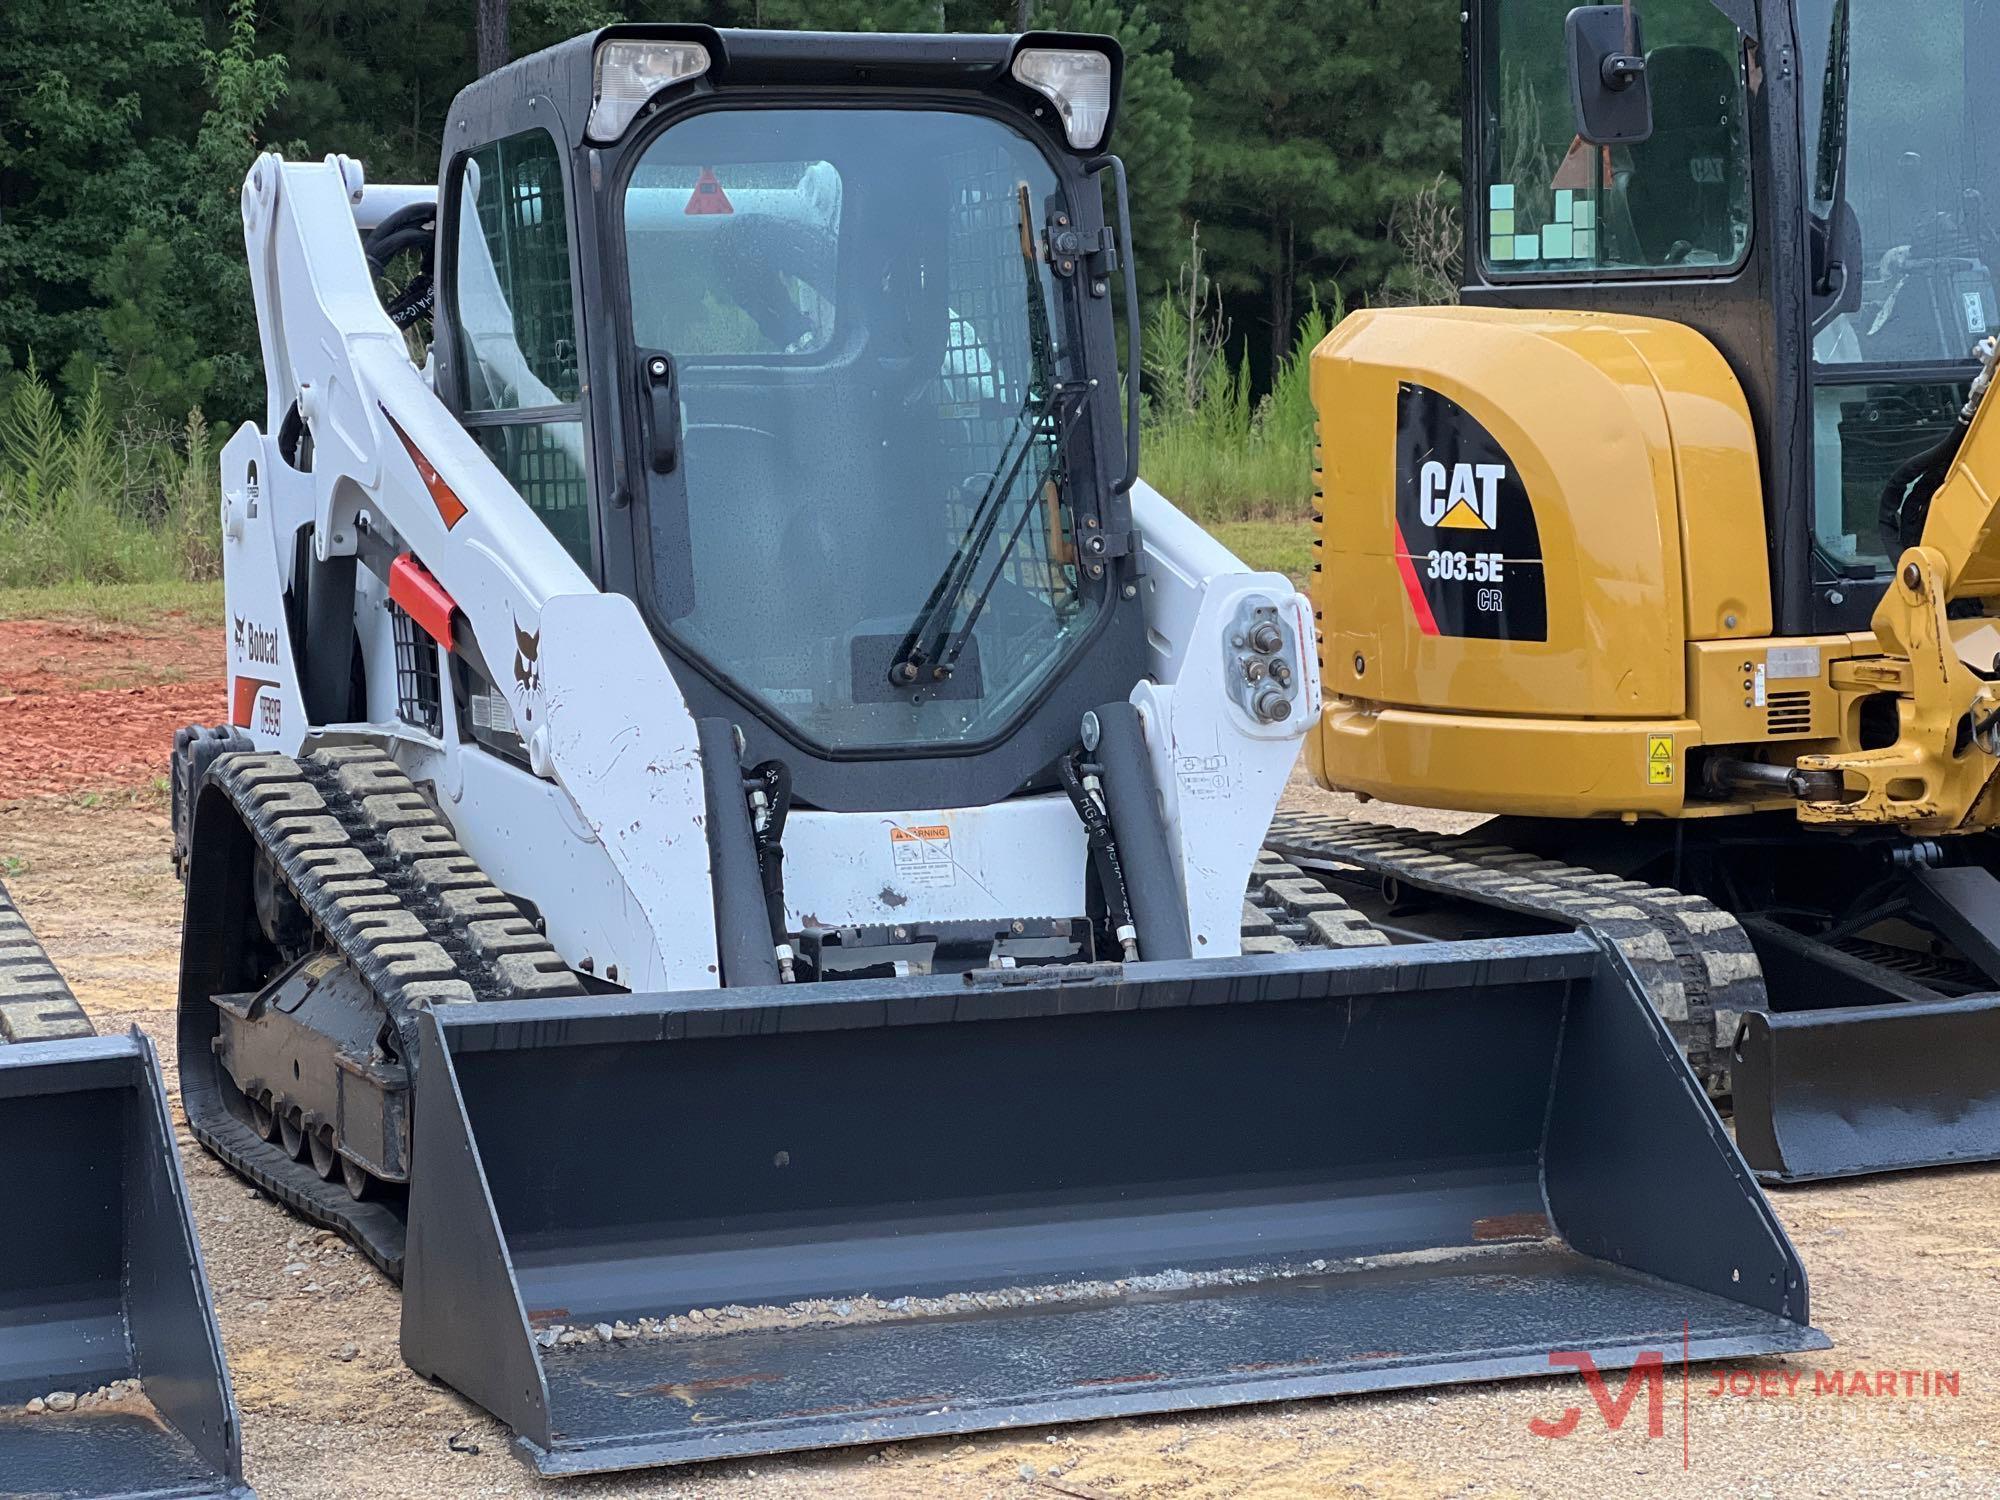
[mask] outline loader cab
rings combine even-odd
[[[1974,344],[2000,328],[1995,272],[2000,270],[2000,124],[1978,102],[2000,51],[2000,4],[1967,0],[1913,6],[1888,0],[1651,0],[1578,8],[1566,0],[1480,0],[1467,13],[1466,246],[1464,300],[1483,305],[1608,311],[1660,317],[1695,327],[1724,354],[1749,400],[1760,443],[1776,631],[1793,635],[1866,629],[1899,546],[1881,525],[1882,494],[1900,468],[1947,440],[1977,367]],[[1601,121],[1587,141],[1578,112],[1587,106]]]
[[[782,759],[801,802],[838,811],[978,804],[1044,783],[1087,709],[1124,698],[1145,669],[1128,490],[1137,468],[1114,322],[1126,313],[1125,226],[1105,209],[1116,162],[1104,153],[1122,63],[1104,38],[831,36],[643,25],[613,27],[519,62],[468,88],[455,104],[444,167],[443,274],[436,342],[440,391],[535,511],[599,587],[631,596],[659,639],[693,712],[738,724],[748,762]]]

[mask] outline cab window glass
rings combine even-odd
[[[557,147],[548,133],[535,129],[490,144],[470,154],[460,165],[452,306],[460,351],[466,427],[548,528],[587,571],[592,557],[567,212]]]
[[[2000,38],[2000,6],[1989,0],[1943,0],[1919,6],[1889,0],[1801,0],[1798,11],[1804,144],[1812,213],[1823,220],[1834,213],[1837,189],[1859,250],[1843,307],[1817,331],[1814,346],[1815,534],[1822,560],[1844,575],[1867,577],[1887,568],[1904,543],[1882,528],[1883,496],[1904,462],[1930,450],[1952,432],[1970,385],[1950,367],[1970,372],[1978,340],[2000,331],[2000,231],[1989,205],[2000,201],[2000,153],[1984,102],[1986,76]]]
[[[675,350],[681,357],[810,354],[825,348],[834,336],[834,299],[844,186],[839,172],[829,161],[735,162],[716,167],[664,161],[650,153],[636,169],[625,201],[628,242],[634,264],[673,266],[673,274],[633,278],[634,322],[643,346]]]
[[[2000,39],[2000,6],[1972,0],[1912,6],[1869,0],[1844,7],[1849,33],[1844,102],[1840,90],[1838,37],[1843,15],[1833,0],[1803,0],[1799,12],[1804,138],[1816,214],[1830,212],[1836,169],[1843,152],[1845,203],[1860,237],[1858,306],[1829,321],[1815,339],[1815,357],[1822,365],[1970,362],[1976,341],[2000,330],[2000,299],[1994,274],[2000,239],[1993,206],[2000,203],[2000,156],[1986,112],[1987,72]]]
[[[1824,557],[1844,573],[1867,576],[1888,565],[1893,549],[1881,522],[1884,494],[1896,472],[1908,461],[1933,449],[1950,435],[1969,392],[1969,383],[1948,381],[1906,383],[1887,380],[1817,385],[1814,391],[1814,534]]]
[[[467,355],[467,410],[476,411],[546,407],[575,401],[578,383],[567,217],[556,145],[545,132],[535,130],[495,142],[473,153],[462,168],[455,307],[459,332]]]
[[[1741,36],[1710,0],[1647,0],[1633,5],[1634,47],[1646,57],[1654,126],[1650,139],[1629,146],[1597,147],[1576,135],[1566,60],[1565,22],[1573,0],[1498,0],[1484,62],[1485,115],[1483,233],[1478,234],[1489,273],[1497,276],[1611,270],[1734,268],[1747,253],[1751,230],[1745,62]]]
[[[1061,179],[1036,143],[1001,120],[946,109],[715,108],[675,121],[644,148],[622,202],[634,349],[670,357],[681,402],[680,454],[671,475],[650,475],[645,499],[651,611],[671,644],[702,661],[754,710],[818,745],[841,749],[983,743],[1017,720],[1092,635],[1103,597],[1077,556],[1078,497],[1092,497],[1078,413],[1083,391],[1068,333],[1078,278],[1060,277],[1045,252],[1048,230],[1071,212]]]

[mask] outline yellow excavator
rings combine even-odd
[[[1734,1110],[1739,1147],[1765,1181],[1793,1181],[2000,1158],[2000,417],[1986,400],[1999,328],[2000,126],[1980,103],[2000,44],[2000,8],[1971,0],[1648,0],[1575,8],[1555,0],[1477,0],[1466,13],[1466,252],[1462,306],[1358,312],[1330,335],[1313,359],[1321,447],[1315,579],[1326,700],[1306,755],[1320,783],[1373,799],[1495,815],[1473,833],[1446,838],[1309,813],[1282,816],[1271,841],[1282,856],[1341,885],[1398,942],[1586,926],[1626,951],[1708,1093]]]

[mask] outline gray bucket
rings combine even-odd
[[[403,1318],[404,1357],[500,1416],[542,1473],[577,1473],[1047,1423],[1549,1373],[1552,1351],[1587,1350],[1608,1370],[1660,1353],[1706,1360],[1820,1347],[1798,1258],[1629,970],[1585,936],[1568,936],[787,987],[439,1007],[424,1018]]]
[[[40,1497],[244,1497],[239,1430],[155,1053],[136,1029],[131,1035],[0,1045],[0,1249],[0,1490]]]

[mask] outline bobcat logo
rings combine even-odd
[[[232,615],[234,648],[237,654],[255,663],[277,665],[279,661],[276,631],[266,629],[244,617]]]
[[[539,660],[540,642],[539,626],[532,634],[523,630],[516,621],[514,627],[517,643],[514,665],[515,680],[525,694],[539,693],[541,685],[541,668]]]

